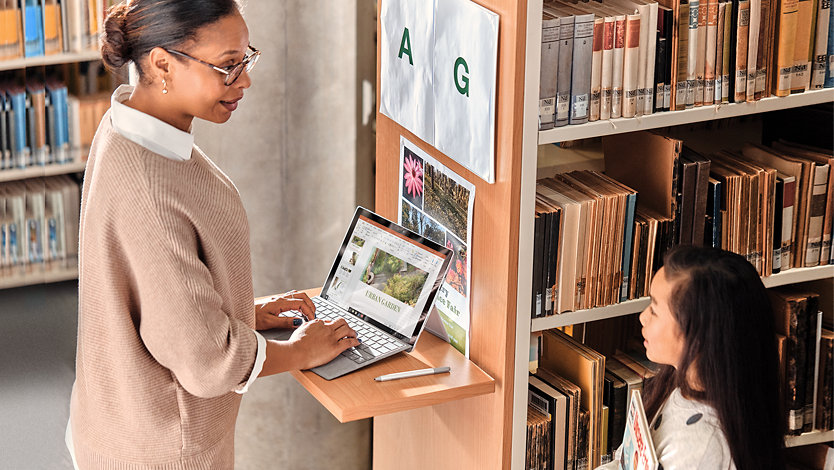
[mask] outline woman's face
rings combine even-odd
[[[678,367],[682,358],[685,344],[682,332],[678,323],[670,308],[670,297],[675,285],[668,280],[665,274],[665,269],[661,268],[653,278],[650,289],[651,301],[650,305],[641,313],[639,318],[642,325],[642,333],[648,359],[656,363],[670,365]]]
[[[232,85],[228,86],[224,84],[225,75],[204,64],[183,58],[172,62],[171,73],[166,79],[169,92],[166,98],[176,100],[175,106],[185,114],[215,123],[223,123],[228,120],[251,83],[248,73],[244,71]],[[187,42],[180,51],[193,57],[221,68],[236,64],[243,60],[248,51],[249,41],[249,32],[241,15],[237,11],[199,30],[194,41]]]

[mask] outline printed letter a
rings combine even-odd
[[[401,59],[404,53],[409,57],[409,64],[413,66],[413,60],[411,50],[411,45],[409,32],[408,28],[404,28],[404,32],[402,38],[398,58]]]

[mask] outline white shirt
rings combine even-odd
[[[158,119],[124,104],[133,92],[134,87],[129,85],[121,85],[113,93],[111,99],[110,117],[113,128],[126,138],[164,157],[178,161],[190,160],[194,141],[192,132],[185,132]],[[266,340],[259,332],[253,331],[257,340],[257,349],[255,361],[252,371],[247,382],[234,391],[240,394],[245,393],[261,372],[264,364],[266,351]],[[71,424],[68,420],[66,435],[66,444],[72,458],[74,466],[78,470],[72,442]]]
[[[704,403],[683,397],[679,389],[674,389],[649,427],[660,465],[665,470],[687,470],[691,469],[710,470],[736,470],[727,441],[714,408]],[[617,450],[615,460],[596,469],[598,470],[619,470],[621,448]]]

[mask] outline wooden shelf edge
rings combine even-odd
[[[51,65],[98,60],[101,60],[101,52],[97,48],[84,51],[60,53],[33,57],[4,60],[0,61],[0,71],[7,70],[12,70],[33,67]]]
[[[648,297],[631,300],[609,306],[570,312],[532,319],[531,326],[531,332],[535,332],[575,324],[617,317],[637,313],[646,308],[650,301]],[[797,283],[823,279],[834,278],[834,265],[824,265],[810,268],[796,268],[762,278],[763,284],[768,288]]]
[[[5,277],[0,277],[0,289],[5,289],[44,284],[73,280],[78,278],[78,269],[74,267],[72,268],[62,269],[41,273],[34,273],[23,276]]]
[[[813,431],[797,436],[786,436],[786,447],[795,447],[819,443],[829,443],[834,441],[834,430],[830,430],[826,431]]]
[[[84,172],[87,162],[76,159],[71,162],[63,164],[51,164],[43,166],[37,166],[24,169],[0,170],[0,182],[16,181],[26,179],[67,174]]]
[[[813,90],[785,97],[768,97],[755,102],[712,105],[684,110],[657,113],[639,117],[614,119],[539,131],[538,138],[539,145],[561,142],[571,140],[624,133],[692,123],[761,113],[834,101],[834,89],[829,88],[820,90]]]

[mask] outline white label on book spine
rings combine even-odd
[[[547,124],[552,124],[553,122],[555,111],[555,98],[549,98],[545,99],[540,100],[539,108],[540,126]]]
[[[736,70],[735,89],[738,90],[746,90],[747,76],[746,70]]]
[[[779,73],[777,81],[777,89],[780,91],[790,91],[791,80],[793,72],[793,66],[788,66],[779,69]]]
[[[588,94],[581,94],[583,95],[576,96],[573,105],[573,115],[575,119],[582,119],[588,116]]]
[[[789,415],[789,430],[801,430],[803,426],[804,414],[803,410],[790,410]]]
[[[668,110],[671,106],[671,84],[666,84],[664,87],[664,97],[663,108]]]
[[[570,106],[570,93],[563,93],[558,95],[557,100],[556,117],[557,121],[568,120],[569,116]]]
[[[764,69],[759,69],[756,74],[755,89],[756,93],[764,92],[766,81],[766,73]]]

